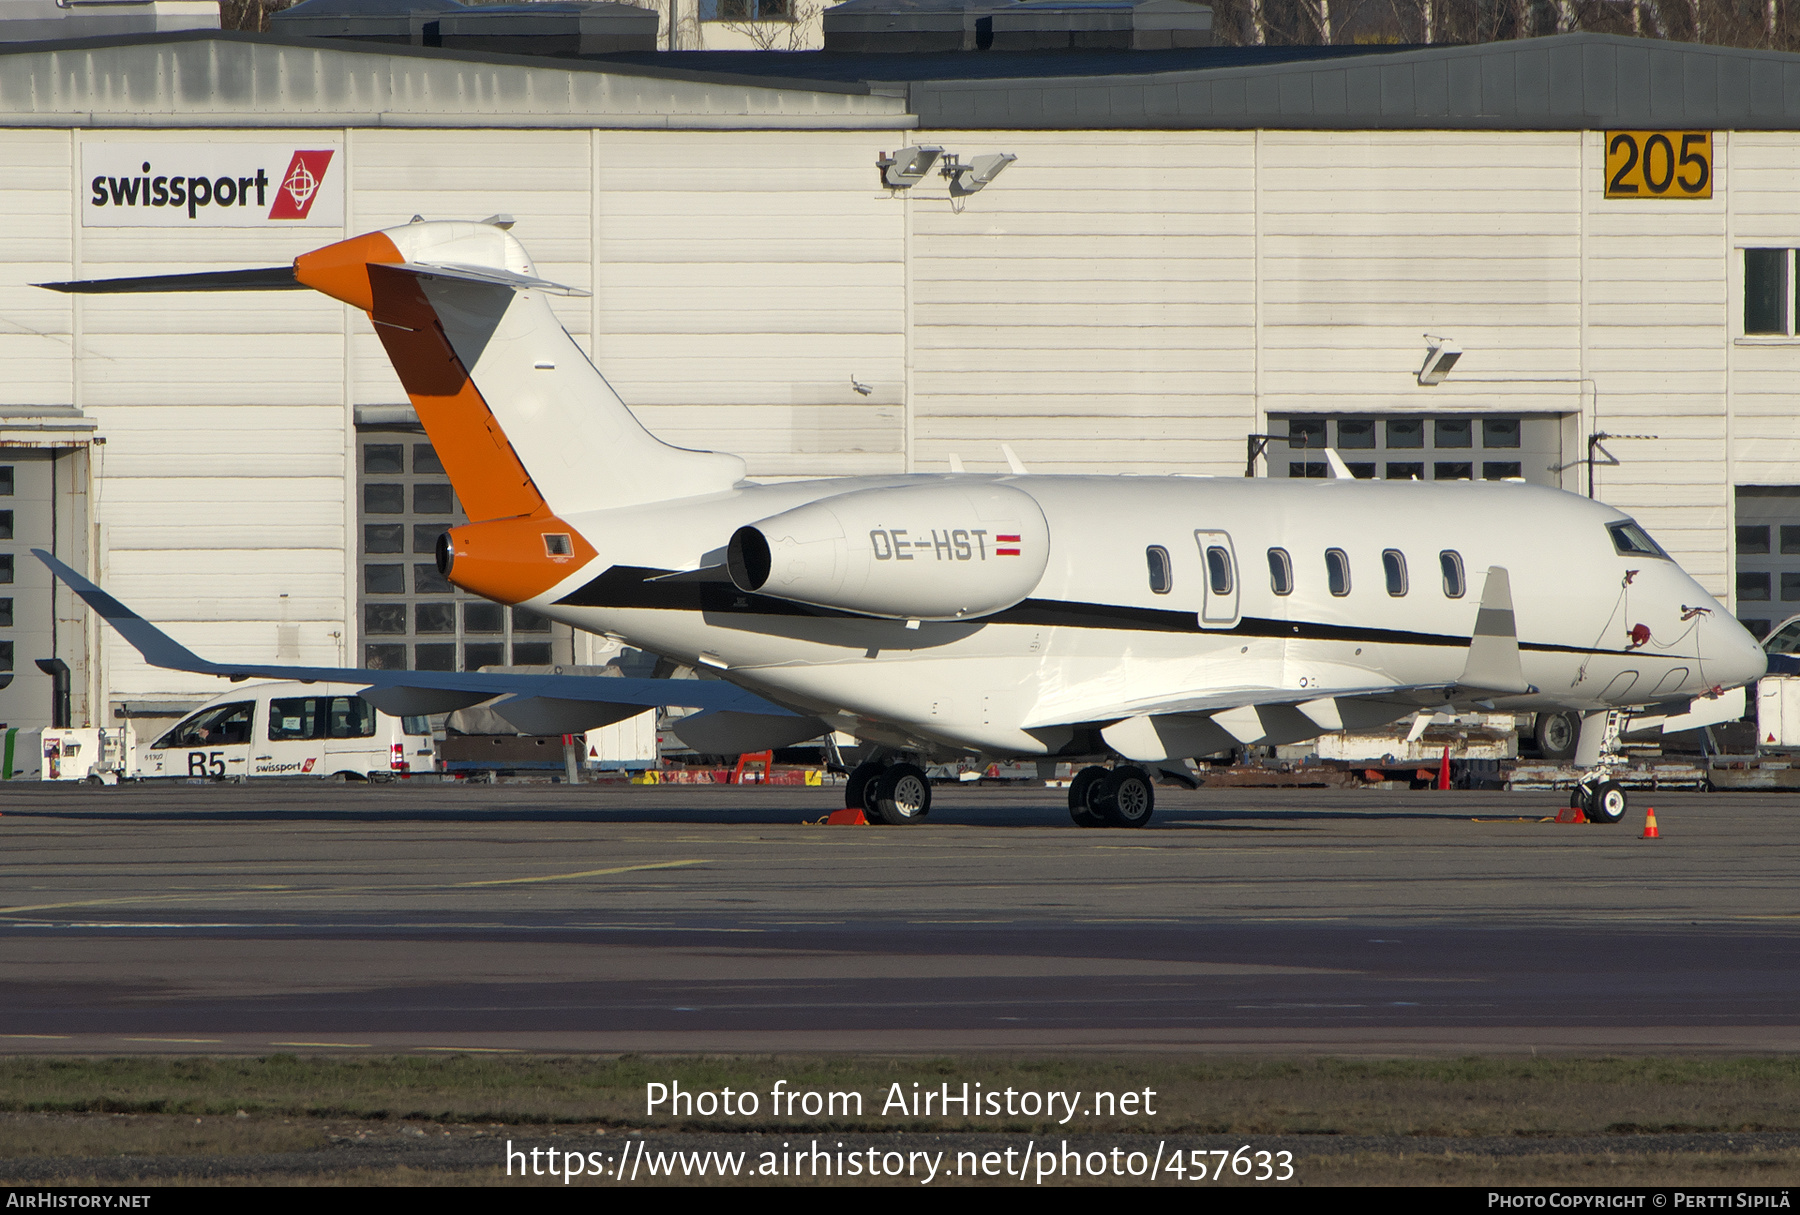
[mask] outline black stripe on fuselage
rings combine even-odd
[[[1274,638],[1467,649],[1471,640],[1467,636],[1245,616],[1229,628],[1201,628],[1195,612],[1045,599],[1030,599],[981,619],[982,623],[1239,637]],[[647,567],[614,566],[556,603],[561,606],[849,619],[881,619],[848,612],[819,608],[764,595],[742,592],[728,582],[657,582],[673,571]],[[1521,641],[1521,650],[1551,653],[1623,655],[1628,651]]]

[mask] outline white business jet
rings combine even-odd
[[[1591,768],[1573,799],[1596,822],[1623,818],[1625,794],[1598,766],[1610,711],[1641,704],[1693,725],[1742,712],[1725,693],[1763,674],[1765,656],[1753,638],[1625,514],[1592,500],[1524,484],[1353,481],[1332,453],[1333,480],[1030,475],[1008,451],[1009,474],[921,474],[756,484],[736,456],[675,448],[647,433],[553,315],[547,295],[585,293],[542,279],[503,217],[481,222],[417,222],[335,244],[266,270],[46,285],[78,292],[312,288],[367,311],[471,520],[440,540],[437,563],[453,584],[687,664],[718,679],[659,681],[227,665],[196,657],[58,562],[49,563],[155,665],[232,676],[359,680],[390,713],[439,712],[504,693],[520,728],[582,728],[660,703],[702,707],[686,736],[703,750],[752,750],[844,730],[869,746],[846,786],[847,804],[886,824],[916,823],[929,812],[930,786],[920,762],[942,755],[1089,761],[1069,787],[1071,816],[1082,826],[1143,826],[1154,810],[1151,765],[1397,721],[1466,708],[1579,713],[1578,765]]]

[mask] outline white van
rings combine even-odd
[[[437,770],[435,748],[428,716],[396,718],[378,710],[358,695],[359,685],[287,682],[243,685],[213,699],[151,743],[136,746],[130,776],[140,779],[179,778],[331,777],[382,780]]]

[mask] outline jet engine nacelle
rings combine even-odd
[[[728,571],[737,588],[821,607],[893,619],[958,620],[982,617],[1019,603],[1036,589],[1047,565],[1050,533],[1041,508],[1030,495],[1008,484],[958,481],[928,485],[861,490],[822,499],[738,529],[728,547]]]

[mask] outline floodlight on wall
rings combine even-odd
[[[909,188],[925,178],[942,154],[942,148],[933,146],[924,147],[910,146],[899,149],[890,156],[884,153],[875,162],[881,171],[884,184],[890,188],[901,189]]]
[[[1463,353],[1459,345],[1447,338],[1424,334],[1429,348],[1424,361],[1416,377],[1420,386],[1434,386],[1444,381]]]
[[[1014,154],[1001,152],[973,157],[966,165],[953,153],[946,156],[940,173],[950,181],[949,192],[954,196],[965,196],[979,191],[989,184],[1018,157]]]

